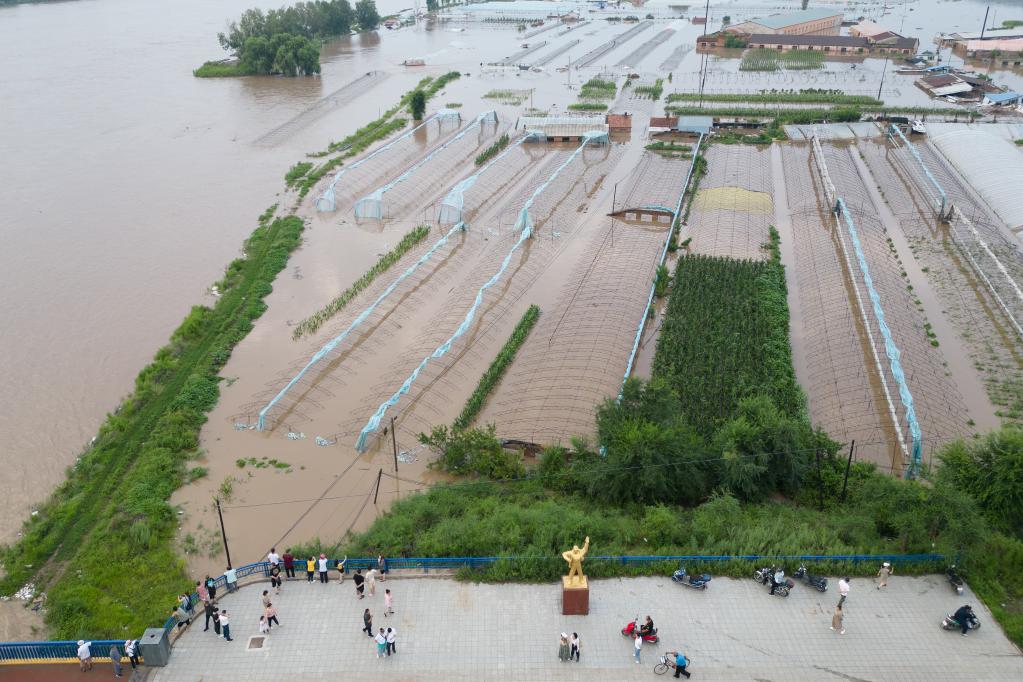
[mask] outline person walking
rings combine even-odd
[[[365,631],[369,637],[373,637],[372,620],[372,615],[369,608],[366,608],[363,615],[364,625],[363,631]]]
[[[265,590],[262,592],[261,599],[262,607],[265,609],[270,603],[271,600],[269,594],[269,590]]]
[[[578,663],[580,659],[580,648],[581,642],[578,634],[573,631],[570,641],[570,659],[574,659]]]
[[[265,615],[261,615],[259,622],[259,632],[265,635],[269,635],[270,631],[270,627],[268,623]]]
[[[214,615],[215,608],[210,600],[204,603],[204,609],[205,621],[204,632],[208,631],[210,622]]]
[[[846,600],[850,590],[850,578],[844,576],[838,583],[839,587],[840,599],[838,603],[838,607],[841,608]]]
[[[847,632],[844,628],[844,614],[841,606],[838,606],[834,612],[830,629],[833,631],[837,631],[843,635]]]
[[[267,624],[268,629],[271,629],[274,624],[280,627],[280,623],[277,617],[277,612],[271,603],[265,607],[264,614]]]
[[[282,585],[281,570],[278,565],[273,565],[270,570],[270,579],[271,585],[275,590],[275,594],[280,594],[281,587]]]
[[[276,548],[271,548],[271,549],[267,556],[267,559],[271,567],[275,566],[279,566],[281,561],[281,557],[276,553]]]
[[[643,644],[642,635],[638,632],[634,632],[634,656],[636,664],[641,664],[641,652]]]
[[[223,636],[226,641],[233,641],[230,635],[230,623],[227,609],[225,609],[220,612],[220,621],[222,628]]]
[[[198,598],[201,602],[207,602],[211,601],[208,589],[206,587],[202,581],[196,581],[196,591]]]
[[[320,581],[323,585],[328,583],[328,562],[325,555],[321,553],[318,563],[318,566]]]
[[[385,609],[384,616],[386,617],[394,614],[393,605],[393,596],[390,589],[385,589],[384,600],[385,598]]]
[[[282,557],[286,578],[291,579],[295,579],[295,572],[294,568],[295,558],[291,553],[290,548],[286,549],[285,553]]]
[[[316,568],[316,560],[311,554],[306,561],[307,582],[313,582],[314,573]]]
[[[385,634],[387,643],[386,650],[387,655],[389,656],[396,653],[396,630],[392,627],[388,627]]]
[[[561,633],[559,643],[558,657],[560,661],[567,662],[570,658],[570,647],[567,634],[565,633]]]
[[[375,596],[376,583],[376,579],[377,573],[375,568],[371,568],[367,572],[365,577],[366,583],[368,590],[369,596]]]
[[[361,573],[361,569],[357,569],[355,575],[353,576],[353,580],[355,584],[355,588],[359,599],[363,599],[365,595],[364,594],[364,585],[365,577]]]
[[[113,667],[114,676],[118,678],[122,677],[121,654],[117,644],[112,644],[109,649],[108,654]]]
[[[224,575],[227,589],[230,594],[237,590],[237,579],[236,570],[230,567],[225,570]]]
[[[337,561],[336,565],[339,575],[339,584],[344,582],[344,579],[347,568],[346,564],[348,559],[347,555],[342,559]]]
[[[92,643],[82,640],[78,640],[77,644],[78,646],[77,653],[80,664],[80,670],[84,672],[92,669],[92,656],[90,647]]]
[[[675,653],[675,671],[674,678],[679,678],[681,675],[688,679],[692,675],[686,669],[689,662],[685,655],[680,651]]]
[[[891,564],[888,562],[884,562],[879,570],[877,574],[877,589],[879,590],[887,585],[888,578],[892,575],[893,571]]]
[[[211,576],[207,574],[205,580],[205,585],[211,602],[215,601],[215,597],[217,589],[216,585],[216,581]]]
[[[380,575],[380,581],[383,582],[385,581],[385,576],[387,572],[387,560],[382,555],[378,555],[377,562],[377,569]]]
[[[130,639],[125,641],[124,646],[125,655],[128,657],[132,669],[135,670],[139,664],[138,651],[138,640]]]
[[[380,627],[378,634],[374,637],[377,644],[377,655],[376,653],[378,659],[383,656],[386,649],[386,636],[384,628]]]

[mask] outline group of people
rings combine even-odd
[[[77,640],[77,654],[80,664],[80,671],[85,672],[92,670],[92,654],[91,650],[92,642],[87,642],[83,640]],[[133,671],[139,665],[138,646],[137,640],[129,639],[124,642],[123,646],[124,656],[128,657]],[[116,644],[112,644],[107,652],[113,667],[115,677],[123,677],[121,661],[122,657],[121,648]]]
[[[569,661],[580,662],[581,643],[578,633],[573,632],[570,639],[566,633],[561,633],[559,648],[559,658],[562,662]]]

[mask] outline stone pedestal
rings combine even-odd
[[[580,581],[569,582],[568,577],[562,577],[562,615],[588,615],[589,607],[589,598],[588,583],[585,577]]]

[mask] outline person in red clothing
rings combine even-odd
[[[295,557],[291,553],[288,548],[282,558],[287,578],[295,578],[294,565]]]

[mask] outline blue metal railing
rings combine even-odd
[[[625,565],[640,565],[665,562],[703,562],[722,563],[735,560],[757,562],[795,561],[812,562],[828,561],[857,563],[887,561],[893,563],[942,563],[946,559],[942,554],[802,555],[757,554],[741,555],[694,555],[659,555],[593,556],[587,558],[587,565],[597,562],[613,562]],[[405,569],[421,570],[425,573],[438,569],[484,568],[499,562],[538,561],[555,561],[561,557],[545,555],[539,556],[435,557],[388,558],[385,562],[386,570]],[[77,641],[42,641],[38,642],[0,642],[0,665],[13,662],[77,659]],[[235,568],[238,579],[255,575],[269,577],[270,563],[262,561]],[[92,640],[91,650],[95,658],[105,658],[111,645],[116,645],[124,657],[123,640]],[[346,559],[345,572],[376,567],[377,559],[368,557]],[[226,579],[222,574],[214,581],[218,592],[226,587]],[[295,559],[296,573],[304,572],[305,559]],[[164,623],[164,630],[174,627],[177,618],[171,617]],[[190,598],[193,605],[199,602],[198,594],[193,593]],[[336,559],[330,559],[328,565],[336,572]]]

